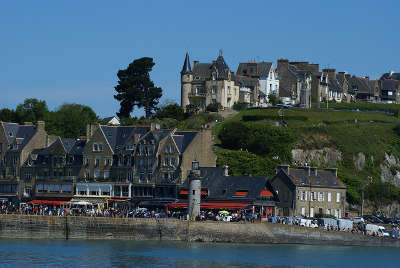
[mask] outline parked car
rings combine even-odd
[[[353,228],[353,221],[348,219],[339,219],[337,220],[338,224],[339,230],[344,231],[351,231]]]
[[[353,223],[356,224],[360,223],[364,223],[365,221],[363,217],[354,217],[353,219]]]
[[[364,215],[363,217],[367,222],[374,223],[382,223],[380,224],[385,223],[382,220],[375,216],[371,215]]]

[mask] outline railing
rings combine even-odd
[[[206,97],[207,93],[205,92],[199,92],[195,93],[190,93],[189,92],[188,97],[197,97],[195,96],[200,97]]]

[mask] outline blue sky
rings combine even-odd
[[[250,60],[276,61],[279,57],[293,60],[302,60],[319,63],[321,67],[330,67],[357,75],[375,78],[390,70],[400,71],[400,35],[398,30],[400,1],[341,1],[178,1],[111,1],[107,0],[89,1],[0,1],[0,108],[14,108],[26,98],[37,98],[46,100],[50,109],[54,109],[64,103],[78,103],[91,106],[99,116],[115,115],[119,108],[119,103],[113,99],[117,69],[125,68],[134,59],[146,56],[153,57],[156,64],[151,75],[156,85],[163,88],[163,99],[180,101],[180,71],[187,50],[192,61],[208,62],[216,58],[220,48],[232,70],[236,71],[238,63]]]

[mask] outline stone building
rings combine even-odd
[[[319,170],[313,167],[291,168],[288,166],[279,166],[276,170],[276,174],[271,180],[271,184],[278,193],[280,201],[278,215],[289,216],[300,216],[313,217],[317,214],[325,214],[332,215],[338,218],[345,216],[345,211],[346,189],[342,182],[337,178],[337,169],[327,169]]]
[[[305,108],[311,108],[311,95],[312,89],[313,71],[309,69],[314,67],[318,73],[318,64],[310,64],[307,62],[290,62],[286,59],[278,59],[277,73],[279,78],[279,96],[284,103],[298,105]]]
[[[181,104],[182,108],[186,109],[186,106],[190,104],[197,106],[200,110],[204,111],[209,104],[220,103],[223,108],[229,108],[239,101],[239,87],[235,81],[234,76],[231,72],[222,55],[222,50],[216,60],[211,63],[201,63],[194,61],[193,68],[192,70],[188,54],[187,53],[181,73]]]
[[[42,121],[38,121],[36,126],[28,122],[23,125],[11,123],[0,122],[0,155],[1,159],[0,172],[0,197],[10,201],[23,198],[25,194],[30,194],[31,184],[29,180],[27,182],[21,175],[21,168],[32,151],[36,149],[44,148],[51,142],[52,138],[48,136],[45,130],[45,123]]]
[[[31,152],[21,168],[22,177],[25,183],[24,198],[28,199],[51,200],[70,200],[74,193],[74,186],[79,176],[82,166],[83,160],[82,153],[86,143],[86,140],[79,140],[56,137],[55,141],[47,147],[40,149],[36,149]]]
[[[272,62],[254,62],[250,61],[246,63],[239,63],[239,65],[236,74],[236,80],[239,82],[241,90],[244,88],[250,88],[252,93],[252,97],[251,102],[255,104],[259,103],[260,104],[269,102],[268,97],[270,94],[274,94],[278,97],[279,89],[279,80],[276,71]],[[250,81],[255,80],[255,85],[249,87],[246,84],[248,78]]]

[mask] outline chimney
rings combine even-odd
[[[224,171],[223,169],[224,173],[224,176],[229,176],[229,167],[226,165],[223,166]]]
[[[37,121],[37,129],[39,130],[43,130],[44,132],[45,128],[45,122],[43,121]]]
[[[156,123],[151,123],[150,128],[151,131],[158,130],[160,129],[160,124]]]
[[[194,66],[198,65],[199,63],[199,61],[194,61]]]
[[[368,81],[369,81],[369,76],[365,76],[364,78]]]
[[[328,73],[328,77],[332,77],[330,78],[336,79],[336,70],[334,69],[323,69],[323,73],[324,72]]]
[[[313,64],[309,64],[310,68],[311,71],[314,72],[319,72],[319,64],[317,64],[311,63]]]
[[[324,170],[332,172],[335,177],[337,178],[337,168],[327,168]]]
[[[289,60],[287,59],[278,59],[277,68],[279,70],[284,69],[288,69],[289,64]]]
[[[31,122],[24,122],[24,125],[33,125],[33,123]]]
[[[87,126],[86,136],[88,140],[90,139],[95,132],[100,126],[100,124],[96,123],[88,123]]]
[[[290,172],[290,170],[289,165],[279,165],[276,170],[276,174],[277,173],[281,170],[283,170],[288,176]]]

